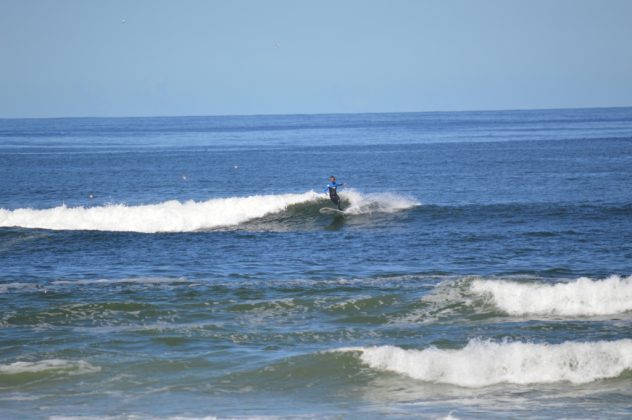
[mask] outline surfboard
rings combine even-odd
[[[344,214],[344,212],[345,211],[336,209],[336,208],[325,207],[318,210],[323,214]]]

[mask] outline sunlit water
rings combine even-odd
[[[632,108],[615,109],[454,113],[111,119],[0,120],[0,409],[3,418],[88,416],[122,418],[271,416],[464,418],[526,416],[534,418],[630,418],[632,412]],[[340,192],[346,212],[342,215],[321,214],[320,208],[332,205],[322,191],[331,173],[347,184]]]

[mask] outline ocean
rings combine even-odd
[[[263,116],[128,118],[0,119],[0,417],[5,418],[202,418],[251,417],[468,419],[473,418],[631,418],[632,412],[632,108],[605,109]],[[320,208],[334,206],[322,191],[331,174],[346,185],[339,190],[345,214],[322,214]]]

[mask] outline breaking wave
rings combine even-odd
[[[462,349],[440,349],[433,347],[422,350],[407,350],[392,346],[367,347],[344,349],[339,351],[359,353],[360,360],[371,368],[398,373],[422,381],[447,384],[473,388],[505,383],[523,385],[541,383],[569,382],[575,384],[581,384],[609,378],[615,378],[632,369],[632,338],[613,341],[585,342],[566,342],[559,344],[540,344],[520,342],[495,342],[473,339]]]
[[[408,313],[402,314],[395,322],[429,323],[438,322],[460,322],[464,319],[476,320],[500,316],[542,318],[574,318],[624,316],[632,315],[632,276],[626,277],[612,275],[603,279],[594,279],[583,277],[574,280],[556,281],[542,278],[512,279],[488,277],[484,278],[476,277],[448,278],[436,284],[431,292],[426,294],[413,305]]]
[[[501,280],[487,280],[479,279],[472,281],[470,287],[471,291],[477,294],[489,297],[497,308],[508,314],[517,316],[526,315],[592,316],[619,314],[632,311],[632,277],[621,277],[614,275],[602,280],[594,280],[584,277],[570,282],[553,284],[531,283]]]
[[[187,232],[237,226],[241,224],[273,214],[277,214],[299,205],[325,203],[324,195],[310,191],[302,194],[257,195],[246,197],[217,198],[201,202],[190,201],[182,202],[175,200],[154,204],[130,206],[119,204],[91,207],[68,207],[64,205],[47,209],[37,209],[23,208],[12,210],[0,209],[0,227],[15,227],[57,230],[86,230],[155,233],[160,232]],[[344,200],[350,205],[345,213],[355,215],[376,212],[391,213],[407,209],[419,205],[414,199],[388,194],[363,194],[350,190],[345,192]]]
[[[410,197],[405,197],[391,193],[377,193],[363,194],[351,189],[344,192],[343,200],[348,200],[349,206],[343,211],[347,214],[358,215],[376,213],[393,213],[406,210],[421,205],[418,201]]]

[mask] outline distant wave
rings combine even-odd
[[[324,196],[313,191],[300,194],[259,195],[245,197],[235,197],[211,199],[203,202],[188,201],[182,202],[174,200],[156,204],[129,206],[122,204],[116,204],[94,207],[68,207],[64,205],[48,209],[36,209],[24,208],[13,210],[0,209],[0,227],[16,227],[58,230],[86,230],[153,233],[160,232],[188,232],[200,230],[237,226],[243,223],[287,210],[291,206],[324,201]],[[387,194],[361,194],[349,189],[343,198],[349,202],[348,213],[354,215],[376,212],[397,212],[420,204],[413,199]]]
[[[632,276],[623,278],[615,275],[602,280],[593,280],[589,278],[583,277],[571,282],[551,284],[518,282],[514,281],[479,279],[472,281],[470,287],[472,292],[490,297],[493,304],[501,310],[511,315],[549,315],[572,316],[592,316],[617,314],[632,311]]]
[[[481,387],[504,383],[524,385],[528,384],[566,382],[581,384],[597,380],[617,377],[623,373],[632,369],[632,339],[612,341],[584,342],[566,342],[559,344],[540,344],[520,342],[493,342],[473,339],[464,348],[455,350],[447,349],[429,348],[422,350],[407,350],[392,346],[364,347],[339,350],[347,352],[359,352],[360,360],[371,368],[399,373],[422,381],[449,384],[465,387]]]
[[[33,362],[25,362],[23,361],[0,365],[0,375],[15,375],[27,373],[64,373],[72,375],[91,373],[101,371],[100,367],[94,366],[87,362],[82,360],[76,361],[71,361],[59,359],[50,359]]]

